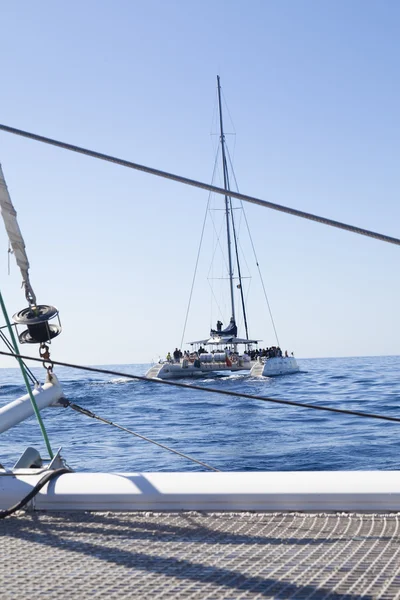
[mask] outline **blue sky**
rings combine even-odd
[[[2,123],[201,180],[210,181],[214,162],[213,118],[216,98],[216,77],[219,73],[232,122],[226,116],[226,129],[237,134],[228,137],[240,190],[272,201],[399,237],[399,206],[400,100],[398,72],[400,9],[396,2],[342,1],[207,1],[72,1],[65,3],[20,1],[0,4],[2,62],[0,108]],[[52,347],[54,358],[94,364],[148,362],[179,345],[208,193],[0,133],[0,160],[27,245],[33,286],[40,302],[58,306],[65,331]],[[398,261],[400,248],[250,205],[247,214],[282,347],[301,357],[400,354]],[[210,291],[205,277],[209,264],[201,265],[185,340],[206,337],[210,324]],[[249,270],[253,276],[249,306],[250,334],[261,338],[266,346],[275,342],[254,266],[249,259]],[[0,231],[0,269],[3,292],[10,314],[26,305],[15,265],[7,276],[7,238]]]

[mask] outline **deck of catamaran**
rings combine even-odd
[[[221,599],[254,598],[355,600],[361,598],[392,599],[400,597],[400,561],[399,514],[213,513],[190,512],[170,513],[56,513],[26,513],[0,521],[1,542],[0,563],[0,596],[2,600],[26,599],[35,600],[103,598],[109,600],[127,598],[166,598]]]

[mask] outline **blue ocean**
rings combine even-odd
[[[67,398],[101,416],[224,471],[349,470],[398,469],[400,462],[400,424],[232,397],[190,389],[183,389],[108,375],[103,375],[59,367],[55,372],[62,383]],[[340,408],[400,417],[400,356],[383,357],[308,359],[297,360],[302,373],[264,380],[236,374],[229,377],[199,379],[193,382],[206,390],[210,387]],[[41,412],[53,451],[61,447],[63,456],[73,469],[84,471],[130,472],[141,471],[192,471],[202,469],[198,465],[128,434],[75,412],[70,408],[51,407]],[[0,463],[11,468],[27,445],[34,446],[46,457],[46,450],[35,416],[0,435]],[[0,406],[26,393],[19,369],[0,369]],[[107,368],[130,374],[144,375],[149,365],[112,365]],[[44,369],[32,369],[42,380]]]

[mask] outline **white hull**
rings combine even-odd
[[[260,361],[244,361],[241,357],[238,362],[228,366],[225,362],[200,362],[200,366],[195,366],[192,362],[183,367],[183,363],[166,362],[153,365],[146,374],[148,378],[171,379],[190,378],[219,375],[225,371],[229,373],[236,372],[248,371],[252,377],[270,377],[291,374],[299,372],[299,368],[295,357],[275,357]]]
[[[213,511],[364,511],[400,511],[400,471],[374,471],[332,472],[287,472],[149,473],[113,474],[99,473],[77,473],[63,474],[45,486],[28,506],[28,510],[65,511],[172,511],[180,510]],[[36,474],[35,470],[29,469],[19,473],[0,474],[0,509],[8,508],[27,495],[44,473]]]

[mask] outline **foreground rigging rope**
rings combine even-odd
[[[82,414],[99,421],[117,428],[143,440],[151,443],[180,456],[198,464],[210,470],[219,472],[219,470],[207,464],[192,457],[175,450],[169,447],[149,438],[113,422],[98,415],[87,409],[67,400],[60,400],[59,402],[65,407],[69,407]]]
[[[208,184],[129,161],[56,140],[15,128],[0,124],[0,130],[51,145],[126,167],[144,172],[160,177],[168,179],[223,195],[227,195],[227,190]],[[389,243],[400,245],[400,239],[389,236],[330,219],[274,203],[254,197],[229,190],[229,196],[241,200],[274,210],[317,222]]]
[[[48,436],[38,407],[32,390],[29,383],[27,374],[23,360],[19,356],[19,349],[16,337],[7,312],[2,294],[0,291],[0,305],[12,343],[13,349],[9,355],[14,356],[17,360],[33,410],[37,420],[50,458],[52,459],[54,455],[53,454]]]
[[[38,385],[39,383],[38,379],[35,376],[32,372],[22,360],[22,362],[28,377],[33,385]],[[3,328],[0,328],[0,337],[1,339],[11,352],[14,354],[13,348],[11,344],[5,335],[1,330]]]
[[[71,472],[70,469],[62,467],[58,469],[47,472],[37,483],[27,495],[17,503],[8,509],[0,511],[0,519],[5,518],[16,512],[25,506],[30,500],[34,498],[45,485],[50,481],[62,474],[69,473]]]
[[[392,422],[400,423],[400,417],[393,417],[371,413],[366,413],[359,411],[341,409],[325,406],[317,406],[312,404],[273,398],[213,388],[206,388],[201,386],[158,379],[151,379],[144,376],[134,375],[108,369],[103,369],[95,367],[84,366],[66,362],[51,360],[54,365],[61,366],[103,374],[112,375],[129,379],[143,381],[152,384],[167,385],[186,389],[218,394],[228,396],[284,405],[335,413],[376,419]],[[7,356],[11,356],[26,360],[32,360],[36,362],[43,362],[42,359],[24,355],[18,355],[2,351],[0,351],[0,355]]]

